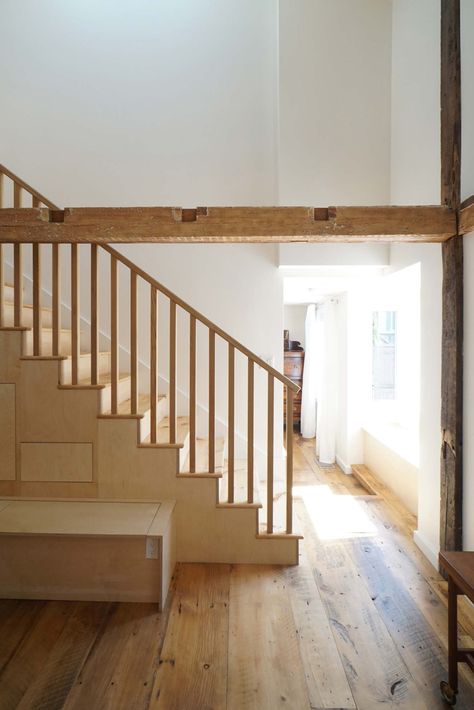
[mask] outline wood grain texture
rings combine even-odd
[[[294,437],[294,477],[298,516],[305,535],[299,566],[285,569],[258,565],[180,565],[177,571],[177,588],[162,616],[154,604],[115,604],[103,606],[90,632],[93,643],[84,643],[72,619],[78,608],[75,604],[65,620],[57,619],[64,607],[52,603],[0,600],[0,689],[3,668],[23,692],[22,708],[37,707],[102,710],[138,708],[249,708],[272,710],[276,707],[371,710],[376,707],[441,709],[438,683],[445,676],[447,639],[446,584],[413,542],[410,519],[381,496],[369,499],[358,482],[335,467],[321,469],[316,462],[313,442]],[[339,533],[338,539],[323,537],[313,505],[319,494],[337,512],[342,501],[351,501],[373,526],[372,533],[357,537]],[[461,685],[457,705],[462,710],[474,708],[474,675],[461,669]],[[460,598],[459,638],[473,646],[474,612]],[[93,605],[82,605],[80,615],[86,628],[90,629],[86,608]],[[174,615],[166,628],[168,611]],[[64,643],[73,630],[71,644]],[[43,657],[41,666],[32,660]]]
[[[62,481],[93,482],[93,443],[41,442],[43,443],[21,443],[21,480],[26,481]]]
[[[209,328],[208,376],[208,436],[209,454],[208,459],[209,461],[208,472],[215,472],[215,385],[215,331]]]
[[[41,299],[41,245],[39,244],[32,245],[33,257],[33,355],[38,356],[42,355],[41,342],[41,330],[42,322]]]
[[[302,665],[299,646],[287,588],[279,570],[271,567],[244,566],[232,567],[230,591],[229,646],[229,670],[227,704],[228,710],[259,710],[263,708],[284,708],[293,707],[299,710],[310,709]]]
[[[72,241],[107,244],[113,243],[148,242],[172,243],[183,242],[336,242],[442,241],[456,234],[456,213],[445,206],[400,206],[356,207],[331,207],[324,211],[326,218],[320,220],[318,211],[311,207],[209,207],[197,213],[194,221],[182,221],[182,208],[164,207],[136,208],[67,208],[62,214],[64,221],[60,223],[45,221],[43,210],[3,210],[0,216],[0,242],[26,241],[65,242]]]
[[[248,364],[247,385],[248,389],[247,396],[247,502],[251,504],[254,502],[254,363],[249,357]]]
[[[467,205],[461,208],[459,218],[459,234],[462,235],[474,232],[474,196],[470,202],[470,199]]]
[[[0,480],[15,480],[16,476],[16,384],[0,384]]]
[[[189,404],[190,441],[189,458],[189,472],[194,472],[199,469],[196,468],[196,320],[194,316],[190,314],[190,339],[189,362],[189,389],[190,393]]]
[[[227,661],[229,613],[229,565],[187,565],[180,570],[169,619],[167,632],[149,706],[158,710],[183,710],[187,708],[207,708],[217,710],[226,706],[227,680]]]
[[[90,319],[91,324],[90,329],[90,344],[91,348],[90,361],[90,370],[91,384],[98,384],[99,380],[99,337],[98,314],[98,292],[99,288],[98,277],[98,248],[95,244],[91,245],[90,264],[90,297],[91,299],[90,312],[91,310]]]
[[[441,115],[441,204],[455,210],[459,210],[460,200],[461,166],[461,75],[460,0],[441,0],[441,70],[440,93]]]
[[[462,550],[463,439],[463,237],[448,240],[443,246],[443,306],[442,339],[441,431],[442,437],[441,461],[440,543],[440,550]]]

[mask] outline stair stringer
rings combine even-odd
[[[176,500],[177,561],[199,562],[296,564],[298,560],[298,540],[296,536],[262,538],[257,536],[257,507],[248,505],[222,506],[218,504],[218,474],[179,474],[181,446],[167,444],[151,445],[139,444],[140,416],[105,416],[100,414],[101,386],[65,386],[60,384],[62,358],[32,358],[25,355],[28,330],[0,330],[0,381],[14,383],[16,391],[17,430],[16,435],[17,467],[15,480],[0,480],[0,495],[29,497],[102,498],[122,500]],[[89,479],[79,481],[55,480],[25,480],[22,464],[22,445],[72,443],[90,445],[93,455],[93,465]]]
[[[179,474],[179,448],[171,445],[137,445],[137,420],[115,417],[99,419],[99,446],[98,459],[99,497],[107,498],[151,500],[168,499],[176,500],[175,516],[177,531],[177,562],[204,562],[278,564],[298,564],[298,539],[294,537],[281,538],[276,536],[272,539],[257,537],[257,507],[244,505],[238,506],[219,506],[217,502],[217,488],[219,476],[210,474]]]

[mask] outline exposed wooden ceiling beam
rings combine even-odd
[[[459,227],[458,229],[460,234],[467,234],[474,231],[474,195],[467,199],[461,204],[461,208],[459,216]]]
[[[229,243],[234,242],[386,242],[394,241],[443,242],[456,234],[456,212],[444,206],[382,206],[378,207],[340,207],[320,208],[298,207],[215,207],[191,209],[164,207],[126,208],[68,208],[64,210],[32,209],[0,209],[0,242],[80,242],[113,243],[154,242],[164,243],[199,242]]]

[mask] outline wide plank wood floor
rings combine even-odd
[[[123,710],[275,710],[282,707],[293,710],[402,708],[431,710],[446,707],[439,694],[439,681],[447,677],[447,630],[446,585],[411,540],[416,520],[394,500],[369,495],[353,477],[344,475],[337,467],[320,468],[315,461],[314,444],[295,437],[295,473],[296,513],[305,536],[299,566],[285,569],[268,566],[236,565],[179,565],[166,611],[158,613],[155,605],[0,600],[0,710],[26,709]],[[474,709],[474,676],[466,669],[462,674],[457,709]],[[459,635],[463,643],[473,646],[474,618],[469,605],[461,602]]]

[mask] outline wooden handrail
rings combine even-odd
[[[152,277],[146,272],[116,250],[108,245],[100,245],[105,250],[128,268],[135,271],[139,276],[181,308],[194,317],[204,325],[231,345],[252,361],[270,374],[295,393],[300,389],[296,384],[249,349],[198,311],[191,306],[165,286]]]
[[[266,534],[271,535],[277,531],[274,518],[275,430],[275,383],[280,382],[286,389],[286,452],[286,534],[293,533],[292,493],[293,475],[291,422],[294,396],[300,389],[296,384],[107,243],[100,243],[110,260],[109,306],[110,332],[110,416],[122,416],[126,378],[121,378],[119,328],[120,271],[125,267],[129,278],[128,310],[130,321],[130,403],[128,416],[140,416],[138,317],[140,310],[139,279],[150,287],[150,309],[149,442],[154,446],[163,444],[163,432],[158,415],[158,361],[158,344],[159,294],[169,301],[168,359],[169,363],[168,418],[169,431],[164,443],[181,446],[184,427],[178,425],[178,396],[177,380],[181,370],[182,358],[178,359],[178,307],[189,316],[189,474],[198,473],[197,448],[198,437],[197,414],[197,322],[208,329],[208,473],[218,474],[218,420],[216,409],[221,394],[215,390],[221,381],[216,370],[218,364],[216,335],[227,344],[227,505],[242,505],[243,501],[237,499],[238,489],[236,479],[241,467],[236,468],[236,411],[240,411],[240,394],[236,381],[236,350],[247,359],[247,480],[246,503],[254,506],[255,460],[255,364],[264,371],[267,379],[266,504],[267,511]],[[100,378],[98,306],[99,282],[99,243],[92,239],[70,239],[71,367],[71,384],[77,386],[82,382],[80,301],[81,285],[80,260],[80,241],[90,243],[90,383],[97,387]],[[33,356],[43,356],[42,322],[41,271],[42,240],[13,241],[13,275],[14,287],[13,320],[16,327],[23,327],[23,247],[29,244],[32,250],[33,284]],[[62,356],[60,251],[62,240],[57,240],[51,248],[52,322],[52,340],[50,350],[53,356]],[[13,209],[22,208],[22,191],[28,192],[32,199],[32,208],[44,205],[55,211],[59,208],[0,164],[0,192],[5,176],[13,181]],[[3,281],[4,253],[0,243],[0,326],[5,324]],[[50,212],[51,221],[56,223],[58,215]],[[165,345],[160,344],[160,352],[164,352]],[[0,194],[0,208],[4,205]]]
[[[61,209],[45,197],[34,188],[29,185],[3,165],[0,163],[0,175],[4,175],[13,181],[15,186],[24,190],[30,194],[35,202],[44,204],[47,207],[51,209]],[[33,204],[32,207],[37,207],[39,204]]]

